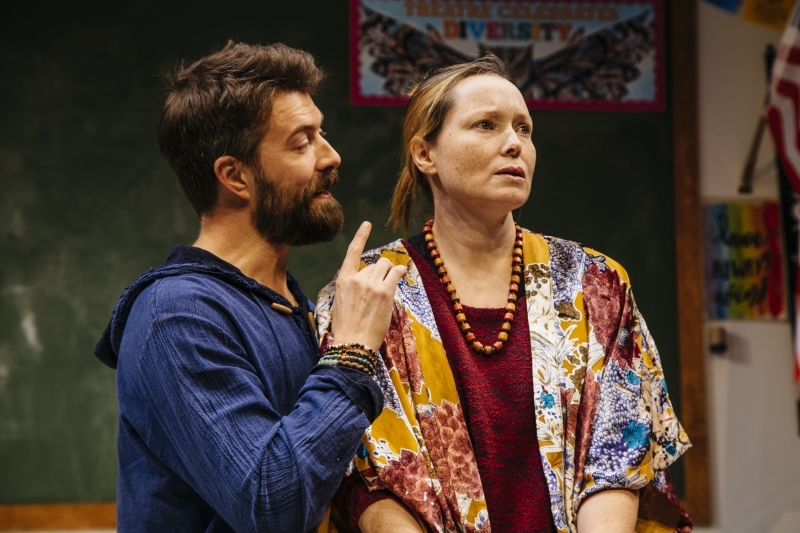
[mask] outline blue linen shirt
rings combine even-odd
[[[103,362],[117,369],[119,427],[118,528],[120,532],[308,532],[318,524],[365,430],[382,409],[382,393],[373,380],[357,370],[318,365],[319,351],[309,312],[312,308],[293,278],[287,280],[301,306],[293,308],[287,300],[210,253],[197,248],[180,246],[174,248],[164,265],[143,275],[123,293],[109,326],[94,352]],[[293,309],[287,315],[270,307],[274,303]]]

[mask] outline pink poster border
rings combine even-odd
[[[537,2],[548,4],[592,4],[607,5],[652,4],[655,17],[656,45],[654,53],[655,70],[654,75],[655,97],[654,101],[629,100],[622,102],[545,102],[534,100],[526,100],[528,107],[533,110],[612,111],[651,112],[662,112],[666,110],[665,35],[665,16],[663,0],[622,0],[593,2],[584,0],[557,0],[548,2]],[[360,80],[358,38],[358,10],[361,0],[349,0],[350,16],[350,101],[353,105],[376,106],[405,106],[407,99],[402,97],[386,96],[369,96],[361,95],[358,89]],[[480,0],[484,1],[514,3],[513,0]],[[533,3],[523,0],[517,0],[518,3]],[[446,0],[452,2],[471,0]]]

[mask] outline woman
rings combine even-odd
[[[575,243],[531,233],[515,226],[511,212],[527,201],[536,159],[530,114],[518,89],[506,79],[503,64],[492,56],[441,70],[423,81],[410,95],[404,126],[405,161],[393,198],[391,222],[407,231],[416,189],[422,189],[432,202],[434,216],[419,235],[364,254],[364,262],[372,263],[383,257],[409,269],[397,287],[392,324],[382,349],[385,366],[378,374],[385,392],[385,410],[367,431],[353,463],[359,474],[347,478],[338,495],[347,522],[364,532],[485,531],[507,532],[570,532],[691,531],[691,523],[674,494],[665,469],[691,445],[672,411],[655,345],[636,307],[625,270],[610,258]],[[318,317],[324,345],[332,342],[329,332],[335,288],[332,283],[319,294]]]

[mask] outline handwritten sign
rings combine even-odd
[[[723,203],[704,206],[704,239],[706,295],[706,308],[709,319],[761,319],[782,320],[787,318],[784,272],[784,254],[780,228],[780,211],[778,203],[773,201],[753,203]]]
[[[352,101],[357,104],[402,105],[410,88],[432,70],[492,53],[507,62],[512,83],[517,85],[531,108],[558,109],[664,110],[664,32],[662,0],[616,0],[593,4],[582,0],[537,1],[476,0],[351,0],[351,39]]]

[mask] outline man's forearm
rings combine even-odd
[[[340,376],[334,381],[333,376],[341,371],[330,367],[324,367],[315,372],[301,391],[300,397],[292,413],[283,419],[281,426],[281,438],[273,438],[265,454],[263,464],[262,495],[280,486],[282,494],[299,491],[298,503],[302,502],[301,514],[311,520],[304,527],[316,525],[339,484],[350,461],[354,457],[362,435],[379,411],[382,405],[374,405],[362,413],[356,405],[364,403],[364,396],[354,404],[349,394],[341,395],[335,389],[341,386],[348,388]],[[286,513],[284,505],[270,498],[258,500],[265,505],[259,509],[267,523],[273,523]],[[315,393],[310,399],[304,393],[311,390]],[[276,461],[276,457],[282,457],[289,461]],[[360,374],[352,370],[347,374]],[[330,388],[325,389],[326,382]]]
[[[317,376],[309,380],[314,389],[301,396],[293,412],[278,420],[258,416],[248,417],[240,410],[234,411],[235,417],[216,412],[206,419],[189,417],[190,421],[184,420],[180,432],[180,440],[186,444],[181,447],[178,457],[166,457],[167,464],[184,479],[192,480],[192,486],[236,531],[247,532],[265,531],[285,533],[307,531],[317,524],[341,480],[348,463],[355,454],[361,435],[370,422],[369,418],[341,392],[333,382]],[[175,428],[179,421],[166,421]],[[240,422],[234,426],[227,422],[233,420]],[[243,410],[255,409],[252,405]]]
[[[197,317],[191,324],[205,324],[204,343],[191,342],[192,336],[168,327],[174,319],[180,327],[184,321],[170,318],[160,321],[144,347],[144,363],[121,361],[118,370],[126,377],[121,386],[123,402],[146,406],[151,418],[139,420],[136,430],[161,461],[185,481],[235,529],[243,532],[268,530],[276,532],[307,531],[318,523],[360,441],[361,436],[382,407],[381,389],[368,377],[355,370],[319,366],[307,379],[291,412],[283,417],[270,402],[258,378],[251,371],[241,349],[227,331]]]

